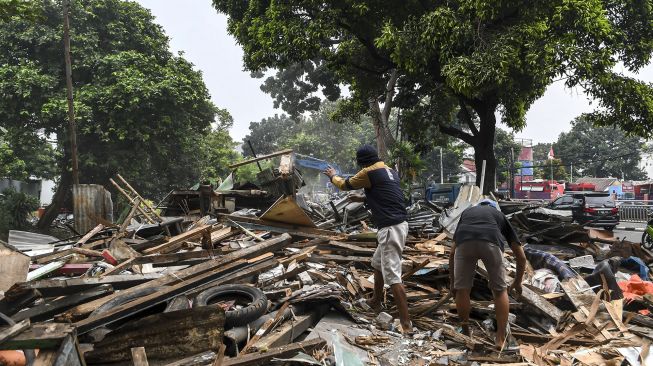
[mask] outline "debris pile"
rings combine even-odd
[[[479,199],[478,190],[465,185],[455,204],[447,210],[428,202],[418,202],[409,208],[411,232],[403,254],[403,278],[414,328],[408,335],[400,332],[391,291],[386,291],[383,309],[379,313],[366,304],[374,287],[371,259],[376,247],[376,234],[365,206],[338,196],[326,202],[313,202],[297,194],[302,175],[292,166],[292,153],[284,150],[279,169],[269,169],[253,183],[172,192],[158,208],[148,204],[121,176],[116,184],[132,207],[119,224],[101,223],[87,233],[62,240],[32,233],[12,232],[8,242],[0,245],[1,290],[0,364],[18,350],[23,361],[47,365],[119,364],[152,365],[385,365],[522,364],[549,365],[652,364],[649,348],[653,335],[653,287],[648,274],[653,255],[639,244],[621,240],[604,231],[584,228],[541,210],[539,206],[506,202],[503,209],[521,235],[529,261],[522,294],[511,294],[509,324],[517,347],[499,350],[494,345],[494,310],[485,268],[479,263],[473,289],[471,336],[462,335],[448,281],[451,237],[460,213]],[[516,267],[508,249],[504,261],[511,278]],[[249,160],[256,162],[271,156]]]

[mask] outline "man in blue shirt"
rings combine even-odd
[[[398,310],[400,322],[404,332],[412,332],[412,325],[409,318],[407,300],[402,280],[402,253],[408,233],[407,214],[405,200],[397,172],[387,166],[380,159],[375,149],[368,144],[358,149],[356,157],[358,165],[362,168],[355,176],[345,179],[336,175],[335,170],[330,167],[324,172],[333,184],[341,190],[354,190],[364,188],[365,196],[351,195],[350,199],[354,201],[365,202],[371,211],[373,220],[378,229],[377,236],[378,245],[372,259],[372,266],[374,270],[374,294],[369,303],[376,311],[380,311],[384,284],[388,284],[391,288],[394,300]]]

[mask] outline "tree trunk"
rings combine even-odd
[[[483,161],[486,160],[484,187],[482,187],[482,194],[488,194],[495,190],[495,176],[497,164],[494,152],[494,143],[496,128],[496,118],[493,110],[486,110],[484,111],[477,111],[480,119],[480,127],[478,135],[475,137],[474,152],[476,172],[476,185],[480,187],[481,182]]]
[[[37,224],[37,229],[42,232],[47,232],[49,229],[51,224],[56,218],[60,210],[60,208],[64,206],[67,198],[71,191],[72,185],[72,174],[65,168],[61,174],[61,178],[56,191],[53,197],[51,204],[48,206],[43,215],[39,220]]]
[[[378,101],[372,97],[369,101],[370,113],[375,130],[375,134],[378,154],[382,160],[386,160],[389,156],[388,152],[389,150],[395,142],[395,140],[387,124],[384,120]]]

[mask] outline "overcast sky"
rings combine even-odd
[[[272,99],[259,88],[262,80],[251,78],[248,72],[243,71],[241,49],[226,31],[226,17],[213,8],[210,0],[136,0],[141,4],[152,11],[157,23],[161,25],[169,37],[173,52],[183,51],[185,57],[203,72],[205,82],[210,91],[214,103],[221,108],[226,108],[234,118],[234,126],[230,133],[235,140],[240,141],[247,134],[249,123],[282,112],[273,108]],[[561,81],[550,86],[544,96],[533,105],[527,115],[527,126],[523,131],[515,133],[517,137],[533,139],[534,143],[555,141],[561,132],[569,130],[571,120],[579,114],[593,110],[582,89],[568,90]],[[639,77],[649,82],[653,81],[653,67],[649,66],[640,72]]]

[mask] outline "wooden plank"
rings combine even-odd
[[[209,350],[217,349],[222,342],[225,316],[220,304],[199,307],[151,315],[141,319],[129,322],[119,329],[110,333],[101,341],[95,344],[93,350],[86,354],[86,359],[90,362],[100,362],[105,363],[125,361],[131,359],[131,350],[136,347],[143,347],[148,350],[150,359],[166,359],[183,357],[192,355]]]
[[[88,232],[82,237],[77,241],[76,246],[80,246],[84,244],[91,238],[95,235],[97,234],[104,229],[104,225],[100,224],[98,224],[98,225]]]
[[[102,257],[102,253],[98,251],[88,249],[80,248],[72,248],[72,252],[76,254],[80,254],[89,257]]]
[[[310,354],[316,350],[326,346],[326,341],[320,338],[315,338],[310,340],[294,343],[270,349],[263,352],[243,355],[237,357],[224,359],[223,366],[244,366],[269,365],[271,360],[274,358],[285,358],[292,357],[301,352]]]
[[[312,308],[309,313],[297,316],[295,319],[286,321],[276,329],[270,333],[262,337],[254,346],[255,349],[260,350],[264,350],[285,345],[291,343],[309,328],[318,322],[328,310],[331,306],[328,304],[320,304]]]
[[[274,318],[271,318],[267,320],[255,334],[246,344],[241,351],[242,355],[243,354],[247,353],[252,346],[254,344],[263,336],[268,333],[269,330],[275,325],[276,325],[285,312],[289,305],[288,301],[284,303],[281,307],[277,312]]]
[[[8,339],[13,337],[30,327],[30,319],[25,319],[13,325],[4,328],[0,328],[0,343],[1,343]]]
[[[340,264],[345,264],[353,262],[364,264],[371,265],[371,257],[350,256],[346,256],[330,254],[315,254],[308,258],[307,259],[308,262],[322,263],[333,262]]]
[[[338,232],[313,228],[304,227],[296,225],[292,225],[270,221],[266,221],[254,218],[223,214],[219,214],[219,218],[224,221],[225,225],[234,226],[228,221],[231,220],[248,229],[268,231],[278,233],[287,233],[293,236],[308,238],[324,238],[331,239],[340,237],[344,237],[344,235]]]
[[[226,347],[224,344],[220,344],[219,349],[218,347],[218,352],[212,365],[213,366],[223,366]]]
[[[232,169],[259,161],[268,159],[287,154],[291,153],[294,151],[291,149],[287,149],[265,155],[262,155],[255,158],[248,159],[241,162],[235,163],[228,166],[231,170]]]
[[[209,251],[205,250],[198,250],[194,251],[166,254],[159,254],[143,256],[136,258],[133,263],[136,264],[170,264],[179,262],[184,261],[190,259],[199,259],[204,258],[209,259],[213,257],[213,256]]]
[[[136,366],[149,366],[146,353],[144,347],[135,347],[131,349],[132,361],[133,365]]]
[[[309,227],[316,228],[315,224],[300,206],[296,202],[293,197],[287,196],[289,197],[281,197],[261,216],[261,220],[277,222],[293,225],[298,225],[304,227]]]
[[[28,309],[19,312],[11,317],[16,322],[28,319],[34,322],[38,322],[47,320],[60,313],[82,303],[96,299],[109,294],[113,293],[113,289],[110,285],[106,284],[74,294],[50,300]]]
[[[22,332],[11,338],[6,340],[0,344],[0,349],[4,350],[21,349],[58,349],[65,338],[74,332],[74,328],[71,324],[57,323],[40,323],[38,324],[33,324]]]
[[[105,313],[84,319],[75,323],[79,333],[83,334],[104,325],[112,323],[138,312],[164,302],[204,284],[217,280],[222,277],[228,276],[228,274],[241,268],[246,264],[246,260],[237,260],[196,277],[179,283],[175,285],[166,287],[161,290],[149,295],[138,298],[138,299],[117,307]]]
[[[101,277],[88,277],[65,279],[50,279],[18,283],[5,294],[11,296],[15,294],[32,289],[37,290],[41,293],[43,297],[52,297],[73,294],[99,286],[106,284],[111,285],[114,290],[123,290],[145,282],[160,278],[162,275],[158,273],[152,273],[148,274],[116,275]]]
[[[29,257],[17,251],[12,250],[11,248],[0,245],[0,267],[2,271],[2,276],[0,276],[0,291],[6,291],[17,282],[21,282],[26,280],[31,260]]]
[[[176,245],[182,244],[183,242],[200,237],[206,232],[212,230],[212,226],[202,226],[188,231],[178,235],[171,238],[165,243],[159,245],[152,248],[146,249],[141,252],[146,255],[153,254],[162,252],[167,249]]]
[[[241,259],[248,259],[270,251],[276,251],[285,247],[290,243],[291,239],[290,235],[283,234],[252,246],[235,251],[215,259],[209,260],[191,267],[184,269],[123,291],[121,293],[137,292],[146,287],[155,286],[173,285],[182,281],[187,281],[194,277]],[[106,302],[114,298],[117,295],[111,295],[80,306],[69,311],[61,320],[71,321],[85,316],[89,314],[96,308]]]
[[[115,274],[119,274],[124,270],[134,265],[134,263],[137,257],[133,257],[126,260],[125,260],[112,268],[109,269],[100,275],[100,279],[101,278]]]
[[[334,247],[345,250],[349,254],[357,254],[370,255],[370,256],[374,254],[375,250],[374,248],[367,248],[356,245],[349,243],[337,241],[331,240],[333,241],[329,241],[328,245]]]
[[[47,263],[60,258],[73,254],[72,248],[70,249],[60,250],[53,253],[42,256],[39,256],[35,261],[36,263],[41,264]]]

